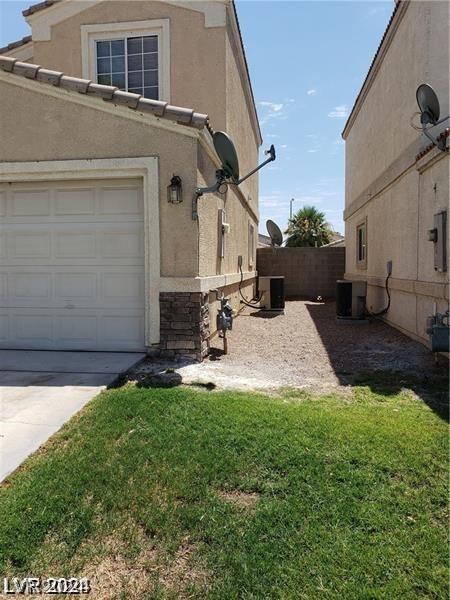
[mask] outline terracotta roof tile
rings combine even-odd
[[[7,52],[22,46],[32,41],[32,36],[28,35],[19,40],[11,42],[6,46],[0,48],[0,54]]]
[[[39,11],[49,7],[60,1],[61,0],[45,0],[45,1],[32,5],[27,9],[22,12],[23,16],[27,17]]]
[[[15,75],[37,80],[42,83],[53,85],[70,91],[99,97],[118,105],[122,105],[141,112],[148,112],[157,117],[167,119],[185,125],[199,129],[205,128],[212,133],[213,131],[210,126],[208,116],[204,114],[194,112],[192,109],[170,105],[164,102],[148,99],[140,95],[120,90],[116,87],[98,84],[86,79],[68,76],[60,72],[49,70],[33,64],[20,61],[14,58],[0,55],[0,69]]]
[[[431,143],[422,149],[420,153],[416,155],[416,160],[418,160],[428,153],[431,150],[435,147],[435,145]],[[449,137],[450,133],[449,129],[445,129],[447,130],[442,131],[435,141],[439,142],[445,140]],[[447,150],[448,152],[448,147]]]

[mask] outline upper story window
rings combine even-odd
[[[159,20],[81,25],[83,77],[96,81],[101,84],[112,85],[123,90],[139,94],[147,98],[170,102],[170,53],[169,22],[168,18]]]
[[[101,84],[112,85],[124,90],[142,95],[147,98],[159,100],[158,71],[158,35],[149,36],[129,37],[118,39],[96,41],[96,68],[97,82]]]

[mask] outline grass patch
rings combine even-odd
[[[183,387],[164,389],[128,386],[103,393],[70,422],[0,488],[0,570],[4,575],[87,576],[92,579],[94,598],[318,598],[447,598],[447,480],[448,432],[446,424],[411,392],[362,381],[352,394],[320,396],[287,389],[277,397],[239,393],[202,391]]]

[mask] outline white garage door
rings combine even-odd
[[[0,184],[0,348],[88,350],[142,350],[144,346],[144,259],[143,193],[140,180],[112,180],[101,180]]]

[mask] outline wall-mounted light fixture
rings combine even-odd
[[[180,177],[174,174],[167,189],[168,193],[168,202],[174,204],[181,203],[183,199],[182,196],[182,182]]]

